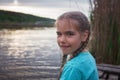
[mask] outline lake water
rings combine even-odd
[[[26,30],[0,30],[0,80],[58,80],[56,79],[58,76],[60,64],[60,60],[61,54],[56,41],[56,30],[53,28],[46,28],[42,29]]]

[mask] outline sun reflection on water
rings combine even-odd
[[[56,34],[54,29],[51,29],[47,30],[49,29],[43,30],[45,29],[41,30],[17,30],[13,31],[9,34],[2,36],[5,39],[3,43],[2,41],[2,45],[4,45],[8,47],[8,48],[7,52],[8,51],[7,55],[10,56],[17,58],[33,57],[34,57],[39,54],[41,53],[45,53],[45,55],[43,54],[45,56],[49,55],[51,54],[47,52],[51,50],[47,50],[50,49],[54,49],[53,46],[58,45],[55,42],[56,38]]]

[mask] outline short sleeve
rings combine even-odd
[[[81,80],[81,74],[79,70],[75,67],[71,65],[67,66],[65,66],[63,70],[62,74],[60,78],[60,80]]]

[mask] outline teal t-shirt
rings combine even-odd
[[[79,55],[74,58],[70,60],[64,65],[62,74],[60,78],[60,80],[99,80],[98,75],[97,66],[96,68],[96,63],[92,55],[88,52],[81,52]]]

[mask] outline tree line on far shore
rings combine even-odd
[[[0,29],[8,28],[12,29],[13,27],[13,29],[22,28],[27,28],[42,27],[53,27],[55,20],[53,19],[42,17],[40,17],[28,14],[21,13],[9,11],[0,10]]]

